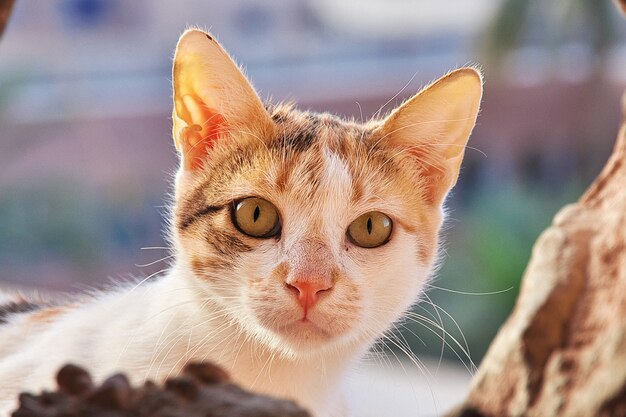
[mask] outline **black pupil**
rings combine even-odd
[[[367,226],[368,234],[371,234],[372,230],[372,221],[371,216],[369,219],[368,217]]]
[[[253,217],[253,221],[256,222],[258,219],[260,215],[260,207],[257,205],[254,211]]]

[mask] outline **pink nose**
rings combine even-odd
[[[296,280],[286,284],[288,288],[292,289],[297,298],[299,303],[302,307],[306,316],[307,311],[317,303],[319,293],[328,290],[332,287],[332,283],[325,280]]]

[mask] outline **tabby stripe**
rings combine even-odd
[[[183,230],[187,229],[191,225],[199,220],[203,217],[220,211],[225,206],[206,206],[201,209],[194,212],[188,213],[183,213],[179,222],[178,227]]]
[[[25,301],[18,302],[11,302],[7,304],[0,305],[0,324],[8,323],[8,316],[15,314],[26,313],[42,309],[45,306]]]
[[[310,148],[314,144],[317,137],[317,130],[314,128],[309,128],[300,131],[290,138],[288,145],[293,149],[300,152],[304,152]]]
[[[205,240],[214,247],[215,250],[223,257],[228,258],[225,260],[233,260],[242,252],[248,252],[252,250],[252,248],[234,235],[225,231],[219,230],[213,230],[205,236]]]

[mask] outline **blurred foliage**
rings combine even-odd
[[[147,201],[133,197],[133,192],[120,186],[114,195],[97,190],[90,190],[85,184],[67,179],[56,178],[34,184],[24,183],[2,190],[0,198],[0,264],[13,262],[34,264],[54,260],[88,266],[103,261],[103,257],[127,256],[159,235],[161,228],[161,221],[155,202],[160,201],[160,195]],[[29,260],[23,259],[28,254]]]
[[[19,89],[21,84],[25,77],[25,74],[29,72],[25,70],[23,71],[8,71],[0,74],[0,116],[2,116],[3,110],[11,105],[10,101],[11,99]]]

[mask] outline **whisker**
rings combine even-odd
[[[501,290],[492,291],[488,292],[469,292],[450,289],[433,285],[434,284],[426,284],[431,288],[439,290],[453,293],[463,295],[478,296],[493,295],[505,293],[510,291],[514,289],[514,286]]]
[[[471,368],[466,365],[464,361],[456,350],[454,346],[450,344],[447,340],[443,339],[446,346],[451,349],[457,358],[463,363],[465,367],[471,374],[475,371],[476,367],[471,358],[469,354],[456,338],[446,331],[447,336],[449,337],[460,350],[463,354],[470,362]],[[435,331],[435,330],[425,324],[429,324],[433,326],[438,330],[446,330],[441,327],[435,322],[422,316],[416,314],[413,316],[407,314],[407,318],[409,318],[415,323],[420,325],[428,330],[441,339],[441,335]]]
[[[439,371],[442,361],[444,353],[445,347],[444,340],[445,342],[445,331],[442,331],[442,342],[441,349],[437,366],[437,372]],[[439,322],[442,328],[444,328],[444,325],[443,320],[438,310],[435,307],[435,312]],[[435,306],[435,305],[432,300],[427,293],[423,294],[427,301],[430,305]],[[426,309],[423,310],[426,311]],[[467,342],[466,345],[467,347]]]
[[[142,268],[154,265],[163,261],[174,258],[174,255],[168,255],[166,256],[161,258],[157,260],[144,264],[135,264],[136,267]]]
[[[384,108],[394,100],[401,94],[405,91],[405,90],[412,82],[417,75],[417,70],[411,77],[407,83],[393,96],[388,100],[381,106],[379,107],[378,111],[374,114],[373,118],[376,119],[380,117],[380,114]]]

